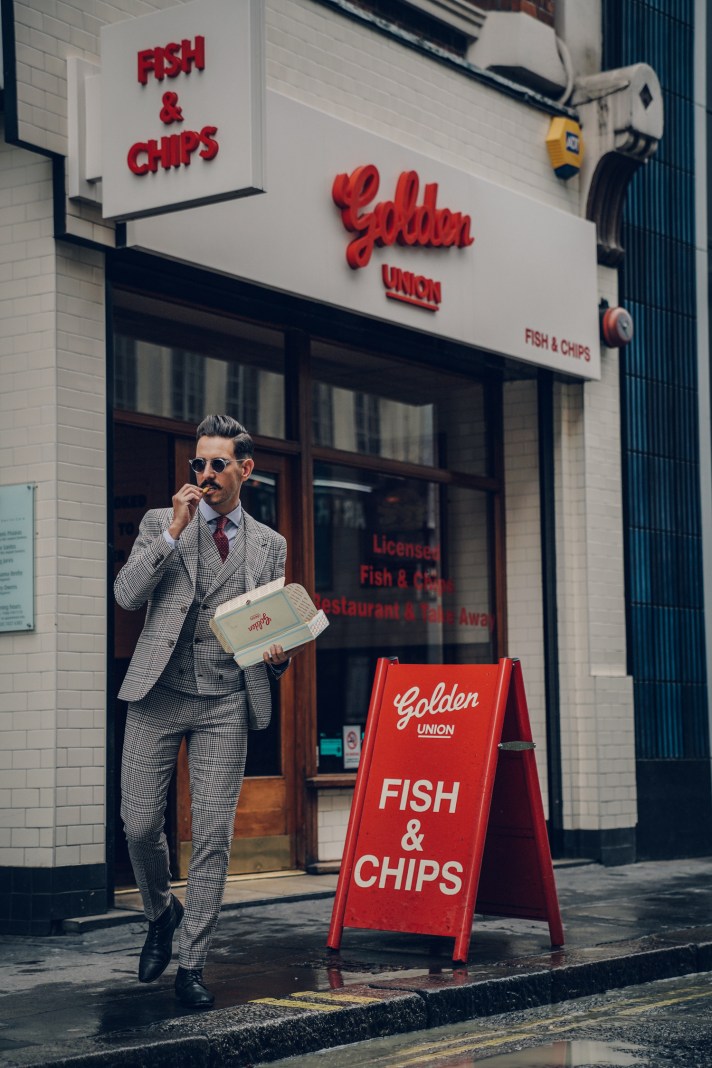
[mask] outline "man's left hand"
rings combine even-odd
[[[263,654],[263,658],[266,663],[274,667],[277,667],[282,665],[302,650],[308,647],[311,643],[307,642],[302,645],[292,648],[287,655],[280,644],[272,644]]]
[[[272,644],[263,654],[263,658],[266,663],[274,667],[284,664],[289,658],[285,653],[281,645],[279,644]]]

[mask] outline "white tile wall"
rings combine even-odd
[[[506,384],[504,391],[504,418],[507,596],[507,655],[520,659],[533,739],[536,744],[535,754],[541,791],[546,812],[547,794],[546,706],[545,700],[539,485],[537,402],[537,386],[534,380]]]
[[[318,855],[320,861],[340,861],[343,851],[353,792],[349,790],[329,790],[321,792],[319,799],[318,822]]]
[[[53,487],[56,459],[54,439],[54,351],[55,297],[50,164],[39,156],[1,144],[0,149],[0,380],[0,481],[4,484],[35,483],[36,631],[32,634],[0,634],[0,669],[2,677],[0,704],[0,758],[5,801],[0,812],[0,825],[7,832],[0,837],[0,865],[27,866],[53,863],[53,845],[42,832],[54,825],[55,751],[56,613],[55,505]]]
[[[0,148],[0,370],[4,388],[0,394],[0,483],[35,483],[36,629],[32,634],[0,634],[0,670],[2,674],[0,725],[4,785],[10,794],[10,806],[0,813],[0,824],[12,832],[0,838],[0,865],[37,867],[104,861],[105,664],[105,502],[103,266],[99,253],[56,246],[53,235],[50,163],[46,158],[3,143]],[[95,773],[82,794],[71,795],[68,776],[89,764]],[[73,826],[86,828],[78,836]]]
[[[559,617],[559,660],[562,718],[562,742],[566,827],[588,830],[604,830],[636,826],[637,816],[632,679],[626,675],[626,654],[623,559],[618,352],[604,349],[601,381],[579,386],[560,385],[557,390],[557,542]],[[614,271],[599,268],[600,294],[615,304],[616,286]]]

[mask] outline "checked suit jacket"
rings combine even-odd
[[[124,609],[137,610],[147,604],[147,613],[144,625],[119,694],[120,699],[132,702],[141,701],[159,680],[170,659],[195,596],[198,563],[199,523],[203,521],[198,512],[180,535],[175,548],[171,548],[162,535],[172,522],[173,510],[167,508],[149,510],[141,521],[138,535],[128,559],[116,577],[114,591],[117,602]],[[211,613],[223,602],[284,575],[287,549],[285,538],[254,519],[242,509],[245,537],[244,566],[240,553],[231,551],[200,605]],[[266,728],[270,722],[272,707],[267,665],[260,663],[244,670],[249,726],[257,730]]]

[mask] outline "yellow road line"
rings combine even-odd
[[[287,998],[282,999],[266,997],[264,998],[254,999],[248,1004],[263,1004],[294,1008],[295,1009],[308,1009],[319,1012],[327,1012],[338,1011],[338,1006],[313,1002],[294,1000]]]
[[[360,995],[352,995],[344,991],[324,991],[316,992],[312,991],[296,992],[289,996],[296,998],[320,999],[354,1003],[359,1004],[364,1003],[373,1003],[382,1001],[383,999],[375,997],[371,997]]]
[[[652,1001],[640,1006],[632,1006],[629,1008],[620,1010],[619,1015],[630,1015],[639,1014],[649,1008],[658,1008],[681,1003],[702,998],[712,997],[712,989],[706,992],[700,991],[694,994],[682,995],[678,997]]]
[[[463,1041],[462,1037],[426,1043],[410,1048],[409,1052],[415,1053],[447,1049],[448,1051],[452,1045],[458,1051]],[[537,1030],[546,1027],[564,1029],[578,1024],[571,1024],[571,1014],[569,1013],[564,1016],[548,1017],[536,1022]],[[500,1031],[485,1032],[479,1037],[473,1036],[469,1039],[470,1043],[475,1042],[483,1046],[500,1044]],[[521,1037],[519,1036],[529,1037],[533,1024],[527,1023],[512,1028],[509,1032],[509,1036]],[[590,1010],[586,1012],[580,1011],[581,1017],[590,1018],[597,1010]],[[480,1022],[476,1017],[470,1023]],[[487,1038],[488,1034],[494,1036],[491,1040]],[[460,1023],[466,1023],[469,1021],[461,1021]]]

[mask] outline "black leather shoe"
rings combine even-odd
[[[172,952],[172,942],[174,933],[182,921],[184,909],[180,901],[172,894],[171,903],[157,921],[149,923],[148,933],[140,956],[138,976],[140,982],[146,983],[153,982],[162,975],[171,960]]]
[[[176,974],[175,985],[175,993],[178,1000],[187,1007],[198,1010],[211,1008],[215,1000],[213,994],[203,985],[202,969],[185,969],[179,966]]]

